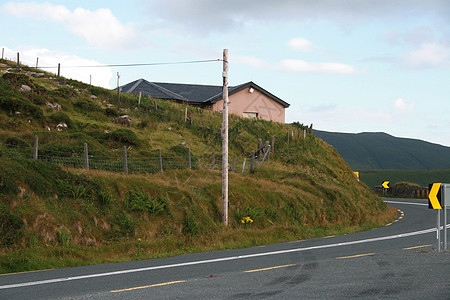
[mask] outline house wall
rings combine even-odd
[[[257,113],[258,118],[266,120],[270,120],[282,123],[285,123],[285,107],[262,93],[254,89],[253,93],[249,93],[249,89],[244,89],[229,96],[229,113],[232,113],[241,116],[245,113]],[[217,111],[222,111],[223,107],[223,98],[212,105],[212,110]]]

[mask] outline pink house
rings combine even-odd
[[[149,82],[143,79],[139,79],[121,87],[121,92],[139,94],[140,92],[153,98],[181,102],[217,111],[222,111],[223,103],[222,86],[199,85]],[[283,123],[285,122],[285,110],[289,104],[251,81],[237,86],[229,87],[229,112],[236,115],[249,118],[258,118]]]

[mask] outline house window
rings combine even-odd
[[[252,112],[244,112],[243,115],[243,117],[248,118],[256,118],[258,117],[258,113]]]

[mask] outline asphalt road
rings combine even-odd
[[[399,209],[399,216],[395,223],[373,230],[347,235],[291,242],[244,249],[203,253],[151,260],[14,274],[0,276],[0,299],[284,299],[345,299],[352,298],[375,299],[450,299],[450,251],[436,252],[436,211],[427,209],[426,200],[400,199],[385,199],[388,204]]]

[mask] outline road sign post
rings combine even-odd
[[[444,234],[444,250],[448,249],[447,248],[447,207],[450,203],[446,198],[450,198],[450,184],[442,183],[434,183],[429,185],[429,190],[430,190],[428,198],[429,200],[428,205],[430,209],[434,209],[437,211],[436,220],[436,225],[438,245],[437,250],[440,251],[441,249],[441,211],[444,207],[444,224],[443,228]]]
[[[440,251],[441,251],[441,237],[440,226],[441,228],[440,221],[440,209],[436,209],[437,215],[436,228],[437,226],[437,241],[438,245],[437,250]]]
[[[443,227],[444,233],[444,250],[448,249],[447,221],[448,221],[447,216],[447,209],[450,205],[450,184],[444,183],[441,188],[442,189],[441,194],[441,201],[444,211],[444,229]]]
[[[389,183],[390,185],[390,181],[384,181],[382,184],[383,189],[383,193],[384,195],[387,194],[387,190],[388,191],[390,187]]]

